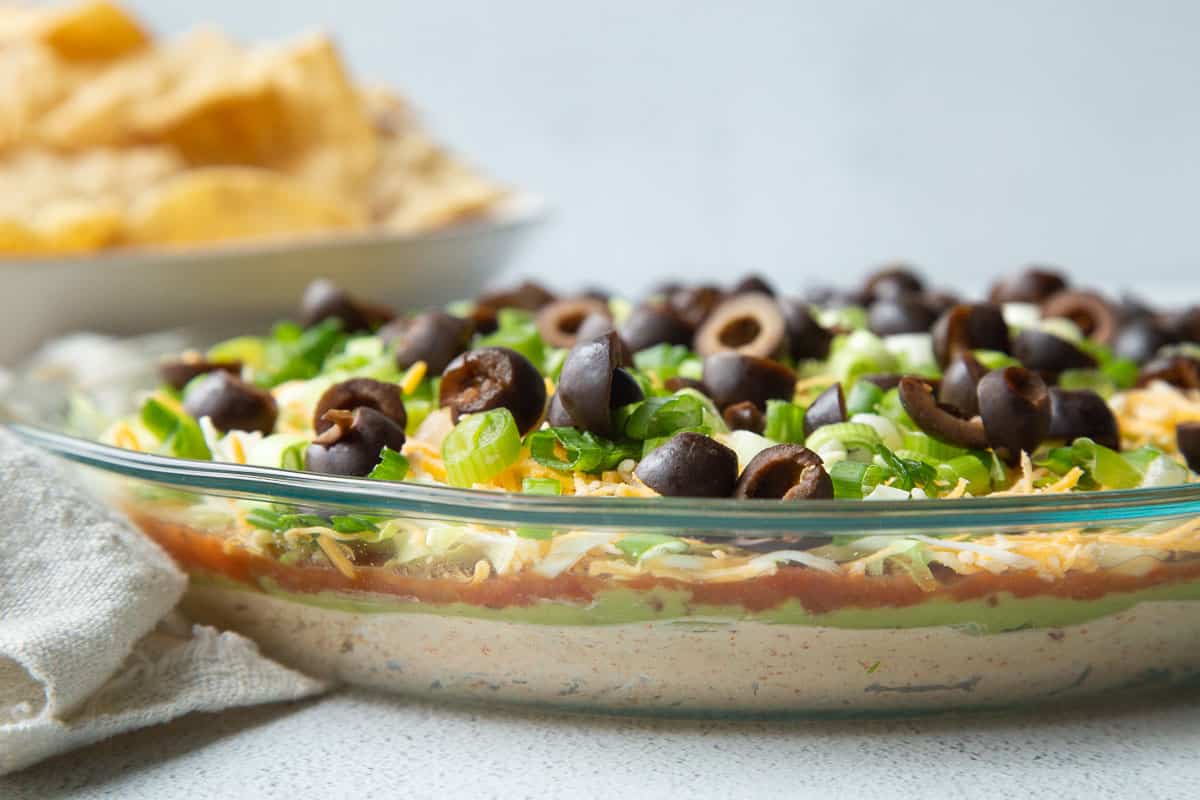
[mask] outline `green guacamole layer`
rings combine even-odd
[[[649,622],[665,622],[699,630],[717,629],[738,621],[851,629],[901,629],[951,626],[972,634],[986,634],[1033,628],[1056,628],[1080,624],[1130,609],[1139,603],[1200,601],[1200,581],[1181,582],[1128,592],[1114,592],[1092,601],[1052,597],[1018,598],[1010,595],[960,602],[935,597],[920,603],[904,607],[848,608],[813,615],[793,599],[766,611],[748,612],[739,606],[692,604],[687,590],[657,588],[649,590],[614,589],[598,593],[588,606],[552,601],[496,609],[467,603],[432,604],[377,596],[356,597],[330,592],[307,594],[284,591],[268,579],[261,579],[260,588],[269,595],[312,606],[353,613],[417,613],[544,625],[607,625]],[[253,591],[251,587],[218,576],[193,574],[192,579],[198,584]]]

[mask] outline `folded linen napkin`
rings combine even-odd
[[[326,684],[280,666],[261,655],[254,643],[236,634],[188,624],[173,609],[185,589],[186,579],[164,552],[74,482],[63,465],[20,442],[9,432],[0,428],[0,776],[55,754],[126,731],[159,723],[187,713],[306,697],[325,690]]]

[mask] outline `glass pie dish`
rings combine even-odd
[[[10,424],[20,438],[85,467],[109,500],[177,559],[192,579],[183,610],[197,620],[249,634],[272,657],[310,673],[357,684],[436,698],[529,703],[614,712],[690,715],[870,715],[1000,706],[1186,682],[1200,672],[1200,484],[1086,493],[911,502],[752,504],[729,499],[550,497],[374,481],[235,464],[195,461],[123,450],[45,427]],[[283,559],[270,555],[275,536],[310,541],[307,554]],[[953,556],[980,567],[962,575],[940,564]],[[258,538],[245,536],[247,521],[271,520]]]

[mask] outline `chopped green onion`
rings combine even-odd
[[[542,374],[548,377],[555,381],[559,379],[563,365],[569,350],[566,348],[547,347],[542,368]]]
[[[551,478],[544,478],[526,477],[522,483],[522,492],[526,494],[544,495],[551,496],[559,496],[562,492],[562,487],[559,480]]]
[[[876,454],[886,467],[889,472],[897,479],[891,485],[898,490],[909,491],[919,486],[923,486],[934,479],[936,475],[934,468],[920,460],[913,460],[901,458],[884,445],[880,444],[875,448]]]
[[[255,378],[269,387],[291,380],[302,380],[314,377],[320,373],[326,359],[346,338],[337,319],[329,318],[305,330],[289,323],[281,323],[274,328],[271,339],[266,342],[263,373]]]
[[[700,401],[692,395],[677,394],[663,397],[652,397],[626,408],[622,415],[624,420],[621,426],[625,434],[631,438],[642,440],[669,436],[683,429],[693,429],[702,426],[704,421],[704,409]]]
[[[937,439],[925,433],[916,431],[912,431],[904,433],[904,448],[939,462],[944,462],[968,454],[968,450],[950,444]]]
[[[841,444],[842,448],[846,450],[857,448],[873,449],[881,445],[881,438],[874,428],[863,423],[843,422],[823,426],[814,431],[805,441],[805,445],[809,450],[818,451],[835,441]]]
[[[435,401],[424,399],[415,399],[405,398],[406,420],[406,434],[410,436],[414,434],[420,425],[437,406]]]
[[[974,350],[972,354],[983,366],[989,370],[993,370],[1011,366],[1020,366],[1020,362],[1008,354],[999,351],[985,350]]]
[[[898,389],[894,388],[885,392],[878,404],[876,413],[889,419],[898,425],[911,429],[917,429],[916,425],[904,408],[899,398]]]
[[[679,369],[684,362],[690,358],[695,358],[694,354],[686,346],[662,343],[640,351],[634,354],[634,365],[640,371],[654,374],[662,382],[679,375]]]
[[[876,384],[868,380],[858,380],[852,386],[846,398],[846,408],[849,415],[861,413],[874,413],[878,405],[884,396],[883,390]]]
[[[679,553],[686,552],[688,548],[686,543],[677,537],[661,534],[646,533],[642,534],[628,534],[621,537],[614,545],[623,553],[636,560],[657,555],[666,552]]]
[[[981,496],[989,492],[991,488],[991,477],[987,466],[977,457],[971,454],[967,454],[950,459],[936,467],[938,479],[947,482],[952,489],[961,478],[967,480],[967,491],[976,496]]]
[[[206,356],[209,361],[216,362],[228,362],[237,361],[257,371],[262,371],[266,367],[267,349],[266,341],[262,337],[246,336],[241,336],[218,343],[209,349]]]
[[[330,525],[333,530],[342,533],[350,533],[373,532],[378,531],[378,526],[372,521],[364,517],[356,515],[348,515],[346,516],[334,516],[330,517]]]
[[[381,451],[380,460],[367,476],[368,479],[391,481],[402,481],[407,474],[410,466],[408,460],[400,453],[385,446]]]
[[[245,522],[254,527],[271,531],[278,529],[282,515],[276,512],[263,508],[254,508],[245,515]]]
[[[1104,397],[1110,397],[1117,389],[1116,383],[1099,369],[1070,369],[1062,372],[1059,377],[1058,386],[1063,389],[1070,390],[1079,390],[1084,389],[1094,391]]]
[[[490,334],[476,338],[475,347],[505,347],[520,353],[536,365],[543,365],[546,360],[546,346],[538,331],[532,315],[528,312],[511,308],[499,310],[497,317],[497,330]]]
[[[1148,446],[1144,446],[1135,450],[1122,452],[1121,455],[1127,462],[1141,473],[1144,474],[1149,465],[1163,455],[1162,451],[1154,447]]]
[[[834,489],[835,499],[861,499],[886,478],[885,472],[876,465],[850,461],[841,461],[830,466],[828,470]]]
[[[1132,360],[1121,358],[1115,358],[1102,365],[1101,371],[1108,378],[1121,390],[1133,388],[1137,382],[1139,371],[1138,365]]]
[[[210,460],[212,456],[200,427],[196,420],[180,408],[172,408],[158,398],[150,397],[144,404],[141,410],[141,419],[146,428],[162,441],[163,449],[168,453],[181,458],[201,460]]]
[[[522,483],[522,493],[546,496],[559,496],[562,492],[562,485],[557,479],[526,477]],[[555,532],[552,528],[538,527],[521,527],[516,529],[516,533],[519,537],[538,540],[548,540],[553,538]]]
[[[865,374],[894,372],[898,367],[898,360],[886,347],[879,337],[866,330],[856,330],[843,337],[836,337],[829,362],[830,371],[846,386],[858,377]]]
[[[728,433],[729,429],[720,412],[712,400],[697,390],[689,387],[678,390],[674,395],[692,397],[699,401],[703,410],[703,416],[702,425],[708,427],[711,432]]]
[[[1111,489],[1122,489],[1138,487],[1143,479],[1141,473],[1117,452],[1098,444],[1089,438],[1081,437],[1075,440],[1071,447],[1075,464],[1085,469],[1092,478],[1103,487]]]
[[[633,441],[623,442],[613,442],[571,427],[560,427],[535,431],[527,437],[527,443],[530,448],[532,457],[537,463],[557,471],[595,473],[614,468],[625,459],[636,459],[641,457],[642,443]],[[559,448],[565,453],[565,458],[558,455]]]
[[[467,487],[490,480],[517,460],[521,453],[521,437],[512,413],[505,407],[463,417],[446,437],[442,445],[442,455],[447,474],[447,482],[456,487]]]
[[[768,400],[765,421],[764,436],[772,441],[780,443],[802,443],[805,439],[803,427],[804,410],[795,404],[785,400]]]

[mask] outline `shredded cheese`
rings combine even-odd
[[[427,372],[427,365],[425,361],[417,361],[408,368],[401,380],[400,384],[402,391],[405,396],[412,395],[417,389]]]
[[[354,579],[356,575],[355,569],[350,559],[343,551],[343,547],[326,533],[322,533],[317,536],[317,544],[335,568],[347,578]]]

